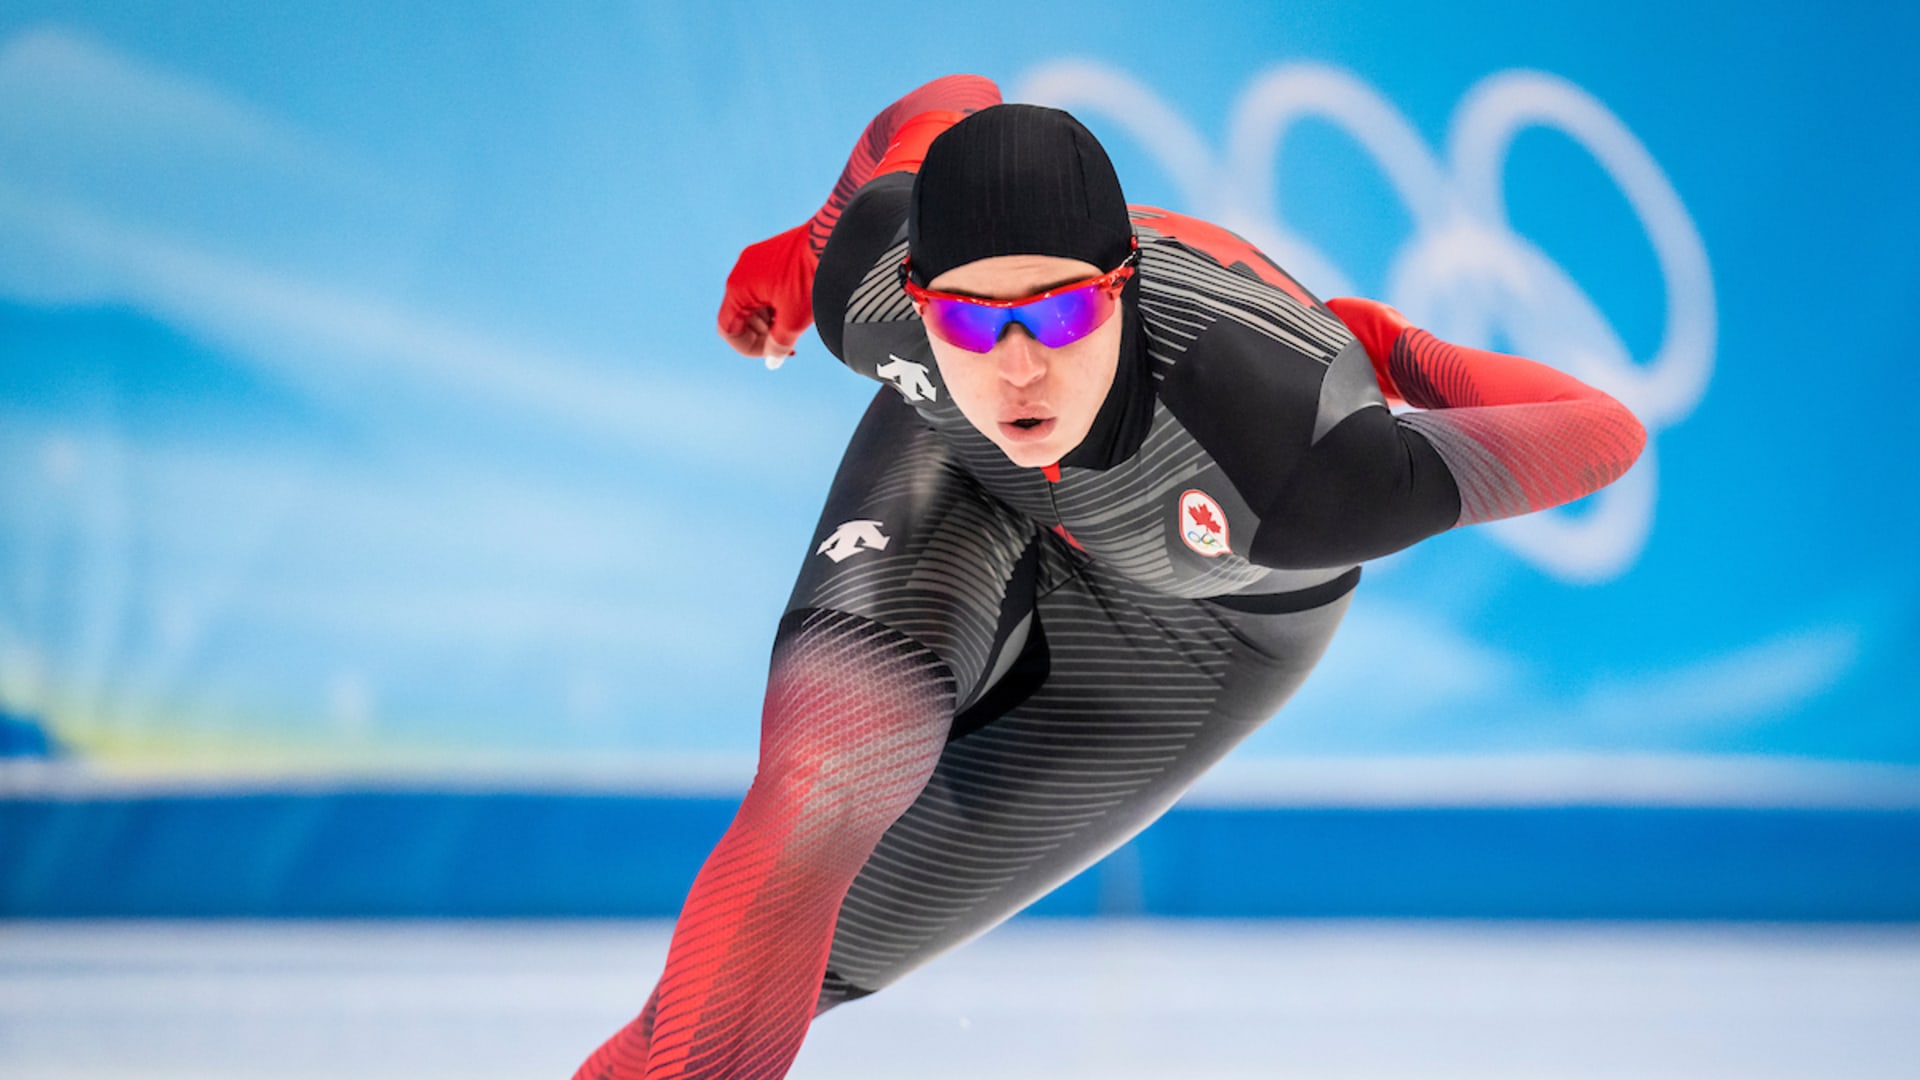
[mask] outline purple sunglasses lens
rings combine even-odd
[[[1088,334],[1105,320],[1101,316],[1112,309],[1101,302],[1107,296],[1099,286],[1088,286],[1026,305],[1018,309],[1020,320],[1042,345],[1052,348],[1061,347]]]
[[[927,316],[941,338],[965,350],[982,353],[991,351],[1005,326],[1015,318],[1015,309],[990,307],[953,300],[935,299],[928,306]]]
[[[965,350],[982,353],[991,351],[1009,323],[1018,322],[1041,344],[1052,349],[1071,343],[1098,328],[1112,307],[1102,302],[1108,294],[1096,284],[1088,286],[1012,308],[988,306],[938,298],[929,304],[927,314],[941,338]]]

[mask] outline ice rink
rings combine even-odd
[[[820,1020],[791,1074],[798,1080],[992,1077],[1019,1080],[1313,1077],[1335,1080],[1740,1078],[1746,1080],[1920,1077],[1920,928],[1543,924],[1114,922],[1025,919],[1000,929],[879,994]],[[259,1080],[560,1078],[641,1004],[665,953],[665,923],[12,923],[0,924],[0,1075],[13,1080]]]

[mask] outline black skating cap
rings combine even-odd
[[[1132,231],[1122,190],[1107,154],[1090,132],[1065,111],[1026,104],[1003,104],[980,110],[954,124],[931,142],[914,182],[908,218],[909,253],[914,278],[923,285],[952,268],[981,258],[1014,254],[1036,254],[1080,259],[1107,271],[1118,265],[1130,251]]]

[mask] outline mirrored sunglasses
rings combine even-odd
[[[1126,281],[1133,275],[1138,258],[1137,244],[1118,267],[1097,276],[1063,285],[1026,298],[997,300],[924,289],[911,278],[909,263],[902,263],[903,286],[930,330],[942,340],[968,352],[989,353],[1011,325],[1018,323],[1043,346],[1056,349],[1096,331],[1113,314]]]

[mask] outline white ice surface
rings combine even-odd
[[[1744,1080],[1920,1077],[1920,928],[1718,927],[1367,923],[1067,922],[1033,920],[1014,923],[816,1024],[792,1074],[794,1079],[1188,1080],[1294,1077],[1334,1080],[1738,1078]],[[667,926],[655,923],[10,923],[0,923],[0,1076],[15,1080],[566,1079],[580,1059],[640,1006],[664,956]]]

